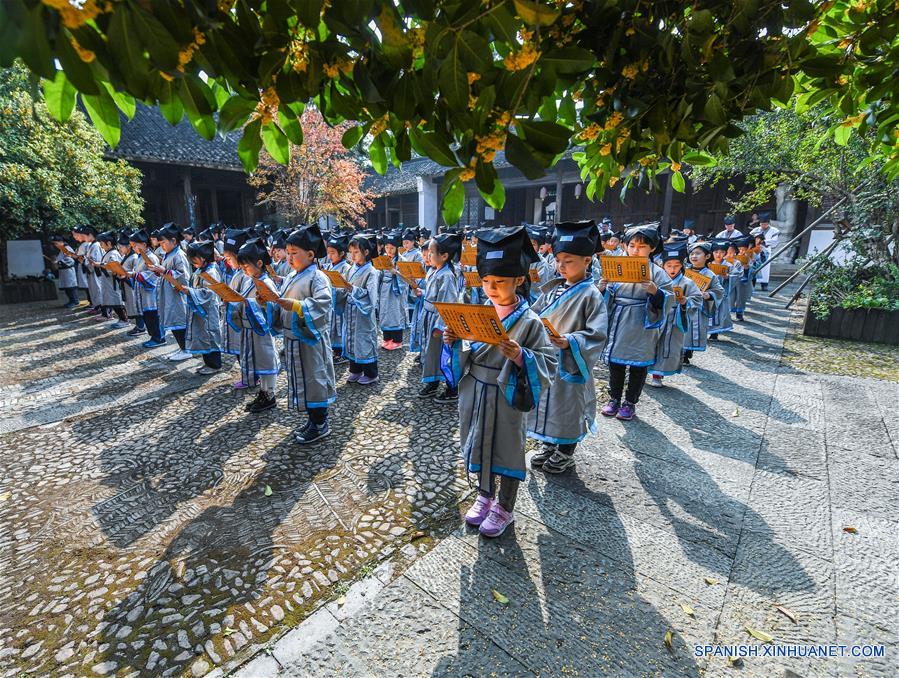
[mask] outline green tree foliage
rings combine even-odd
[[[89,224],[100,230],[135,226],[142,223],[141,175],[140,171],[123,161],[107,161],[102,158],[106,143],[80,112],[74,111],[64,124],[50,116],[38,90],[36,100],[29,85],[28,72],[21,66],[0,70],[0,236],[8,238],[25,231],[66,231],[79,224]]]
[[[310,100],[331,124],[354,120],[359,130],[344,136],[350,146],[366,138],[372,165],[381,172],[410,158],[413,150],[445,166],[444,219],[455,222],[461,211],[462,182],[474,181],[488,204],[502,205],[493,160],[498,149],[529,178],[539,177],[572,145],[583,146],[576,155],[591,200],[615,184],[650,187],[660,169],[672,169],[676,188],[684,186],[681,164],[704,165],[711,162],[705,152],[720,152],[740,133],[739,120],[799,94],[807,105],[820,104],[835,112],[833,130],[875,130],[888,177],[899,176],[899,148],[895,134],[899,110],[895,89],[899,8],[894,0],[861,0],[817,3],[807,0],[236,0],[118,0],[6,0],[0,4],[0,65],[20,56],[32,71],[52,83],[51,111],[62,120],[71,112],[77,92],[95,125],[111,145],[118,140],[117,108],[129,115],[135,98],[158,105],[173,124],[185,113],[203,137],[242,127],[241,157],[248,172],[254,170],[262,146],[275,158],[286,157],[287,143],[303,139],[298,116]]]

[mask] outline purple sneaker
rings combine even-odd
[[[469,509],[465,516],[465,522],[470,525],[474,526],[478,526],[482,524],[492,508],[493,502],[491,498],[479,494],[474,503]]]
[[[249,388],[249,385],[241,380],[239,380],[232,385],[233,389],[237,390],[241,390]],[[257,380],[253,386],[257,386],[260,384]]]
[[[621,420],[628,421],[633,419],[636,414],[635,409],[635,404],[624,401],[621,406],[617,414],[617,418]]]
[[[601,409],[601,414],[608,417],[613,417],[617,415],[620,408],[620,404],[619,400],[615,399],[610,399],[608,403]]]
[[[495,502],[486,518],[481,524],[479,530],[483,536],[493,538],[502,535],[506,528],[514,522],[514,517],[512,513],[507,511],[497,502]]]
[[[347,383],[354,383],[360,381],[364,373],[358,373],[350,372],[347,378]]]
[[[369,385],[378,381],[378,376],[371,377],[364,375],[357,380],[360,385]]]

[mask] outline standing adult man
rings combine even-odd
[[[750,231],[752,236],[763,235],[765,239],[765,246],[768,250],[769,256],[778,244],[780,232],[777,228],[770,225],[770,213],[766,212],[762,212],[759,216],[759,226]],[[767,291],[770,277],[770,264],[759,271],[756,278],[760,285],[762,291]]]
[[[724,219],[724,224],[725,228],[716,235],[716,239],[729,239],[727,240],[743,237],[743,233],[739,230],[735,228],[735,217],[732,215],[727,215]]]

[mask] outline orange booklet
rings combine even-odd
[[[435,306],[449,329],[461,339],[494,344],[498,344],[508,337],[493,305],[477,305],[471,304],[435,302]]]
[[[701,292],[705,292],[711,283],[713,279],[704,275],[703,275],[691,269],[684,269],[684,275],[695,283]]]
[[[600,259],[602,278],[608,282],[637,283],[650,280],[650,263],[648,257],[640,257],[601,255]]]
[[[280,298],[277,293],[272,290],[265,282],[259,279],[254,279],[254,283],[256,288],[256,300],[262,303],[276,302],[280,300]]]
[[[147,266],[150,267],[158,265],[158,264],[153,262],[153,260],[149,258],[149,257],[145,251],[144,251],[139,254]]]
[[[463,272],[465,287],[473,288],[474,287],[480,287],[482,283],[481,279],[477,271],[467,271]]]
[[[735,257],[745,268],[750,264],[751,256],[747,254],[739,254]]]
[[[543,324],[548,334],[552,337],[556,339],[561,338],[561,335],[547,318],[541,318]]]
[[[174,278],[169,272],[162,273],[162,277],[174,287],[177,291],[182,293],[187,292],[187,287]]]
[[[721,276],[725,276],[729,275],[729,269],[725,264],[708,263],[707,266],[711,271],[717,275]]]
[[[462,252],[460,262],[464,266],[477,266],[477,253],[476,249],[472,249],[466,250]]]
[[[400,275],[408,280],[419,279],[424,279],[426,276],[426,272],[423,266],[420,262],[412,261],[407,262],[397,262],[396,267]]]
[[[372,264],[375,269],[383,271],[388,270],[393,270],[394,266],[390,258],[385,255],[381,255],[372,259]]]
[[[540,274],[539,270],[534,268],[529,268],[529,278],[532,283],[539,283],[540,279]]]
[[[351,288],[352,286],[341,274],[339,271],[322,269],[322,271],[329,279],[333,287],[338,288]]]
[[[676,301],[678,304],[682,303],[685,299],[683,288],[680,286],[673,286],[673,290],[675,297]]]
[[[111,261],[103,265],[103,267],[112,272],[114,275],[119,276],[127,277],[128,273],[122,266],[120,262],[115,261]]]
[[[246,299],[226,284],[218,281],[213,278],[206,272],[200,272],[199,275],[203,280],[207,282],[208,288],[218,296],[225,302],[241,303],[247,301]]]

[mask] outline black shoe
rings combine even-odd
[[[276,406],[276,399],[274,395],[270,395],[260,392],[256,399],[247,407],[247,411],[254,414],[260,413],[272,409]]]
[[[418,392],[418,396],[423,398],[432,396],[436,394],[440,385],[436,382],[431,382],[423,385]]]
[[[556,451],[556,447],[548,443],[544,443],[538,452],[535,453],[531,458],[530,463],[532,468],[541,468],[552,456]]]
[[[764,291],[768,291],[768,283],[761,283],[761,290]]]
[[[452,389],[445,386],[442,391],[434,397],[434,402],[442,404],[450,404],[458,401],[458,394],[457,389]]]
[[[708,341],[718,341],[719,337],[717,333],[713,333],[708,335]]]
[[[743,313],[737,313],[736,316],[737,321],[741,322],[745,322],[744,316]]]
[[[136,327],[126,333],[129,336],[138,336],[142,335],[147,331],[144,329]]]
[[[551,458],[544,463],[541,469],[545,472],[555,474],[560,474],[576,465],[572,455],[565,454],[559,451],[556,451]]]
[[[302,445],[312,443],[326,437],[330,434],[330,428],[327,421],[320,426],[316,425],[312,425],[304,431],[302,430],[296,433],[294,437],[298,443]]]

